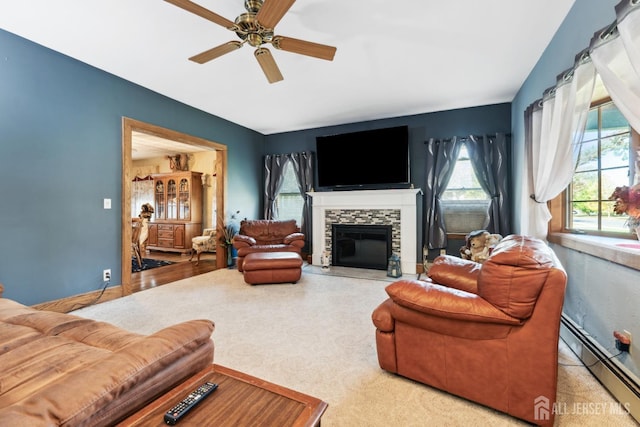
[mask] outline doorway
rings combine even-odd
[[[224,226],[225,194],[227,171],[227,147],[222,144],[157,126],[125,117],[122,123],[123,127],[122,138],[122,169],[121,234],[122,238],[121,251],[121,278],[122,296],[130,295],[132,291],[131,282],[131,220],[132,216],[131,207],[131,186],[132,178],[131,174],[132,164],[133,136],[134,132],[139,132],[194,147],[202,148],[202,151],[215,150],[216,154],[214,172],[211,177],[215,182],[216,227],[218,235],[222,235]],[[226,266],[226,256],[216,256],[216,268],[222,268]],[[218,250],[219,255],[226,254],[225,250]]]

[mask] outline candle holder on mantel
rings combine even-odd
[[[400,258],[397,254],[393,253],[389,259],[388,262],[387,275],[388,277],[397,278],[402,276],[401,266],[401,262]]]

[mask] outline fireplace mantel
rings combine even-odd
[[[367,190],[345,191],[313,192],[306,193],[312,198],[312,264],[321,265],[321,256],[327,244],[325,231],[326,227],[326,211],[331,210],[349,210],[353,209],[362,210],[400,210],[400,254],[403,274],[416,274],[416,265],[422,262],[418,257],[417,238],[417,196],[423,192],[419,189],[396,189],[392,190]]]

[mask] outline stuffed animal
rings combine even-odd
[[[462,258],[481,263],[485,261],[490,255],[495,246],[503,237],[499,234],[492,234],[485,230],[475,230],[466,235],[466,245],[460,248],[460,254]]]
[[[154,209],[152,205],[150,203],[146,203],[141,206],[141,211],[139,215],[140,218],[143,218],[150,219],[153,213],[154,213]]]
[[[485,246],[489,248],[489,253],[490,255],[493,251],[494,247],[503,239],[503,236],[499,234],[490,234],[487,238],[485,242]]]

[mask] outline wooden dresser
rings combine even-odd
[[[179,252],[190,252],[192,238],[202,234],[202,173],[190,171],[181,172],[158,174],[152,175],[154,180],[154,211],[153,220],[149,224],[149,235],[146,249]]]

